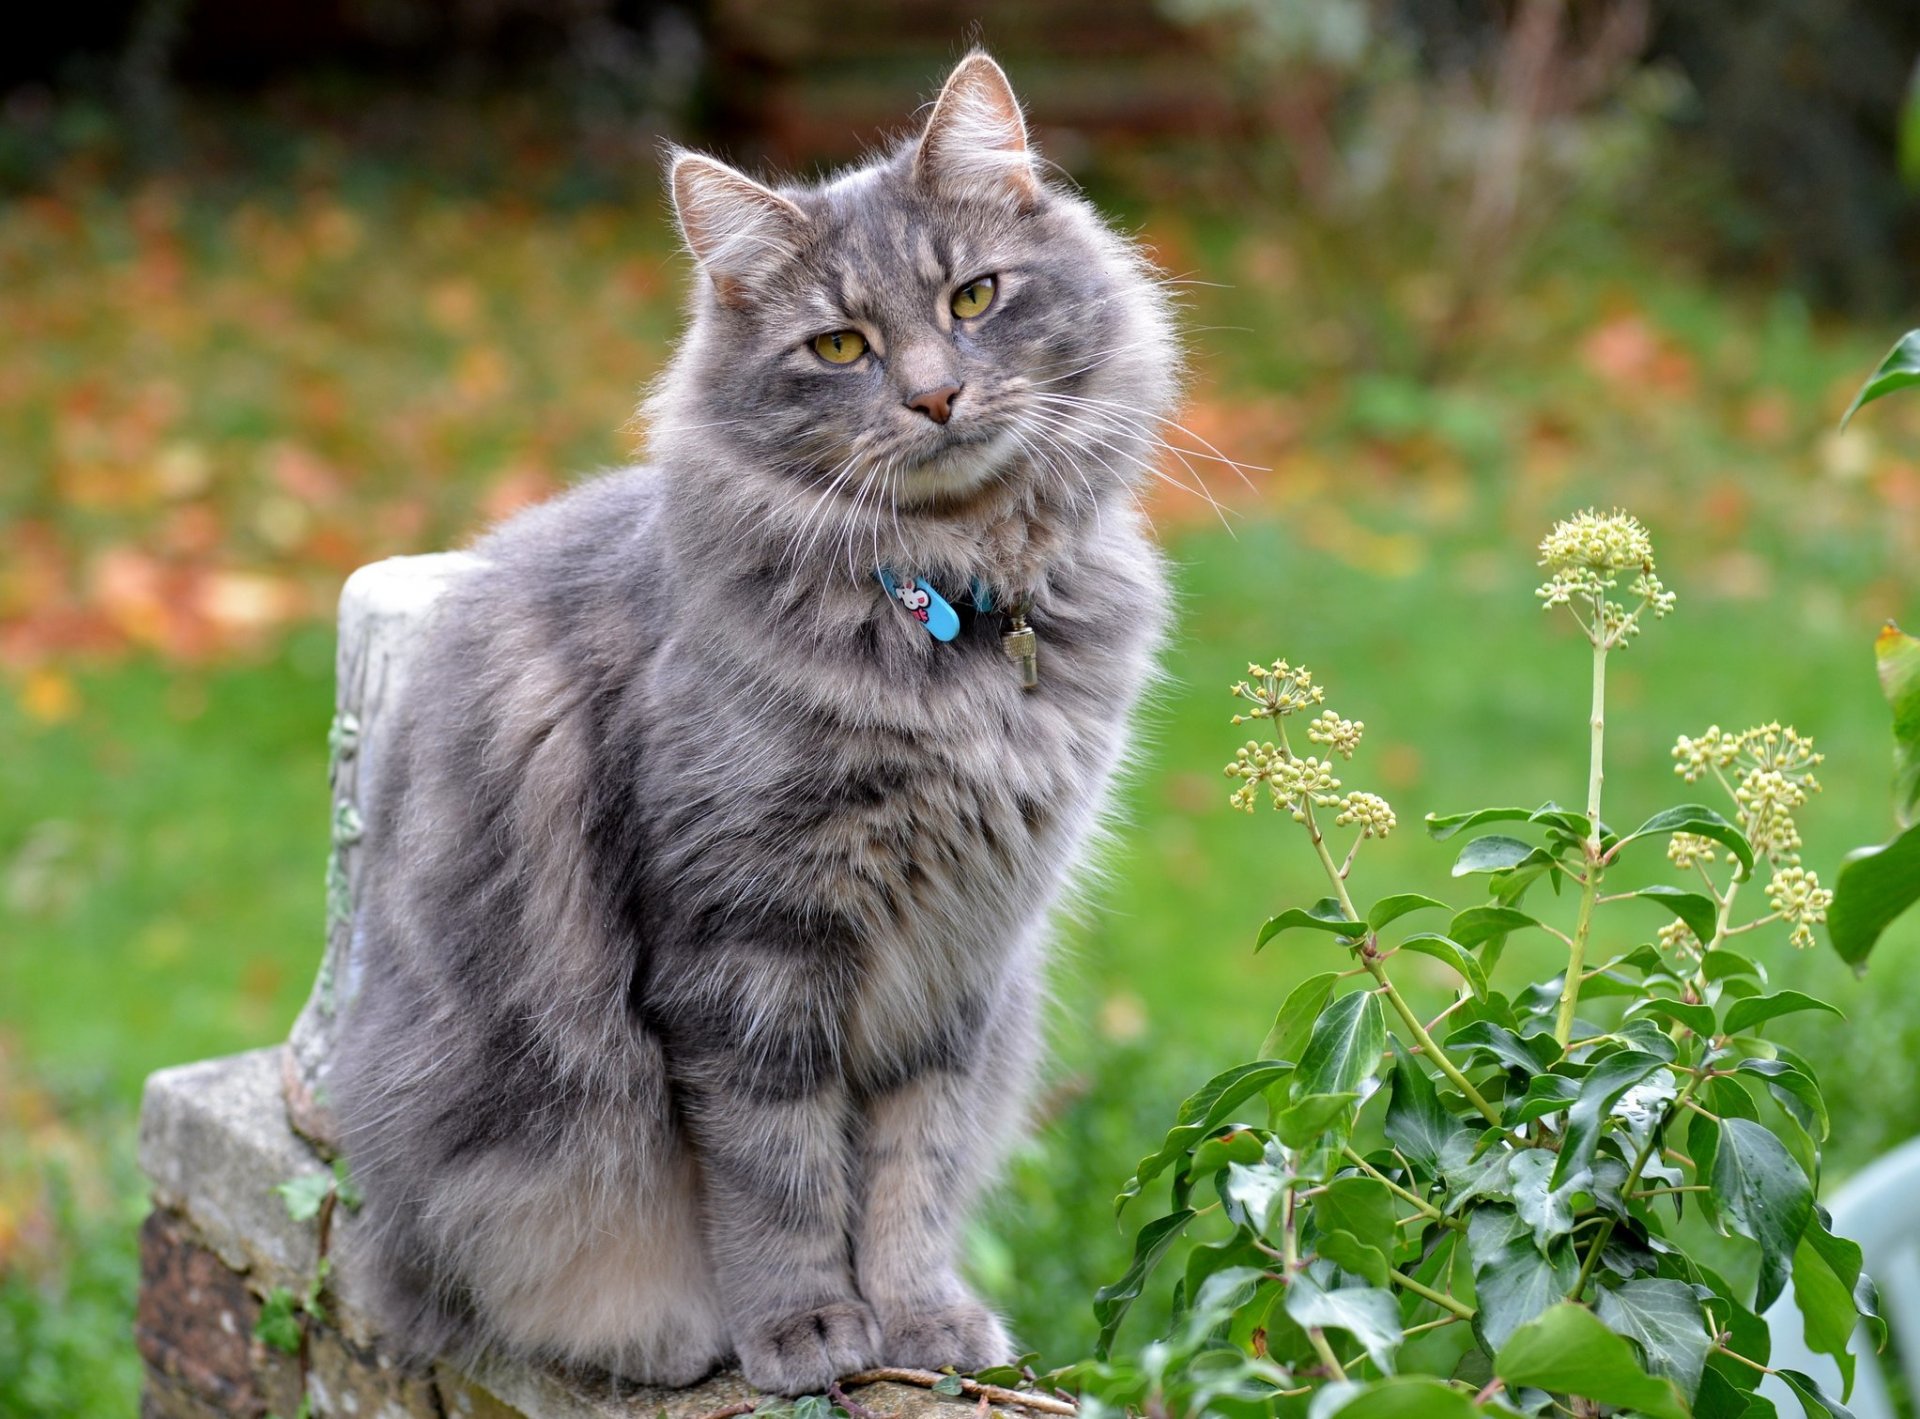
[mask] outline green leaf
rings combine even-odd
[[[1523,1326],[1537,1319],[1566,1296],[1578,1278],[1579,1262],[1570,1243],[1557,1242],[1544,1254],[1524,1235],[1507,1242],[1486,1263],[1475,1263],[1474,1284],[1477,1311],[1474,1324],[1489,1352],[1498,1351]]]
[[[1434,841],[1442,841],[1470,828],[1489,822],[1525,822],[1533,819],[1533,811],[1514,807],[1489,808],[1448,815],[1427,814],[1425,821],[1428,832]]]
[[[1920,330],[1907,333],[1895,344],[1874,372],[1861,387],[1841,419],[1841,429],[1845,428],[1855,414],[1866,405],[1900,389],[1920,384]]]
[[[1613,1107],[1630,1088],[1669,1062],[1669,1057],[1625,1049],[1603,1059],[1581,1080],[1579,1093],[1568,1112],[1566,1128],[1553,1173],[1553,1183],[1556,1188],[1577,1171],[1591,1164],[1605,1123]]]
[[[1667,915],[1679,918],[1702,944],[1714,939],[1718,922],[1718,904],[1709,896],[1662,884],[1657,884],[1638,889],[1631,894],[1635,898],[1652,902]]]
[[[1388,896],[1374,903],[1367,913],[1366,923],[1369,928],[1378,931],[1399,918],[1413,912],[1432,909],[1447,910],[1447,904],[1432,897],[1417,893],[1408,893]]]
[[[1806,1419],[1854,1419],[1852,1412],[1845,1405],[1825,1394],[1814,1379],[1802,1372],[1789,1369],[1777,1369],[1775,1374],[1786,1383],[1800,1401]]]
[[[1502,939],[1512,931],[1543,926],[1536,918],[1509,906],[1485,905],[1465,909],[1454,917],[1449,927],[1448,936],[1463,947],[1474,948],[1490,941]]]
[[[1656,997],[1643,1000],[1630,1008],[1630,1015],[1655,1015],[1678,1022],[1703,1039],[1711,1039],[1716,1033],[1714,1009],[1707,1005]]]
[[[1197,1213],[1191,1209],[1182,1209],[1144,1225],[1137,1235],[1133,1257],[1125,1273],[1115,1282],[1096,1290],[1092,1308],[1100,1327],[1095,1354],[1101,1360],[1107,1359],[1114,1338],[1128,1311],[1140,1295],[1153,1268]]]
[[[1584,1166],[1567,1175],[1564,1183],[1555,1182],[1556,1169],[1554,1153],[1535,1148],[1518,1151],[1510,1160],[1508,1172],[1513,1201],[1521,1219],[1531,1227],[1536,1247],[1545,1250],[1553,1237],[1571,1232],[1574,1222],[1573,1195],[1591,1185],[1592,1170]]]
[[[1406,1052],[1396,1038],[1392,1043],[1394,1066],[1390,1096],[1384,1125],[1387,1138],[1412,1164],[1434,1174],[1449,1143],[1465,1131],[1461,1123],[1441,1104],[1435,1086],[1418,1061]]]
[[[964,1394],[964,1387],[961,1377],[956,1374],[944,1374],[930,1386],[931,1392],[948,1397],[958,1397]]]
[[[296,1297],[285,1286],[276,1286],[267,1293],[253,1331],[254,1336],[270,1347],[289,1355],[298,1353],[302,1336],[303,1326]]]
[[[1434,933],[1417,933],[1403,941],[1399,949],[1427,956],[1443,962],[1463,977],[1478,998],[1485,999],[1487,992],[1486,977],[1481,965],[1457,943],[1442,935]]]
[[[1834,888],[1834,899],[1828,913],[1827,929],[1830,940],[1843,961],[1863,970],[1866,960],[1885,928],[1920,899],[1920,824],[1913,825],[1885,844],[1856,849],[1843,860]]]
[[[1323,1232],[1346,1231],[1359,1238],[1376,1240],[1393,1236],[1395,1231],[1395,1212],[1391,1191],[1378,1180],[1362,1176],[1348,1176],[1334,1179],[1314,1200],[1315,1220]]]
[[[1168,1133],[1160,1149],[1142,1159],[1116,1199],[1116,1213],[1171,1164],[1221,1128],[1238,1106],[1293,1070],[1293,1066],[1283,1061],[1267,1060],[1240,1065],[1217,1076],[1183,1102],[1177,1114],[1175,1127]]]
[[[1284,1165],[1284,1153],[1276,1153],[1256,1164],[1233,1164],[1228,1168],[1220,1190],[1232,1220],[1250,1226],[1257,1235],[1264,1235],[1273,1211],[1293,1180],[1293,1175]]]
[[[1344,1120],[1348,1121],[1348,1127],[1341,1130],[1343,1139],[1350,1126],[1350,1109],[1359,1096],[1357,1091],[1332,1094],[1310,1094],[1302,1097],[1278,1114],[1274,1129],[1283,1143],[1292,1148],[1303,1148]]]
[[[1631,833],[1622,838],[1610,855],[1616,854],[1633,841],[1650,836],[1668,836],[1682,831],[1718,841],[1730,849],[1741,864],[1740,881],[1751,877],[1755,859],[1751,845],[1738,828],[1710,807],[1702,805],[1681,805],[1656,814]]]
[[[1679,1280],[1633,1279],[1614,1289],[1600,1289],[1596,1296],[1596,1313],[1610,1329],[1639,1343],[1649,1373],[1673,1380],[1685,1397],[1692,1398],[1698,1391],[1706,1359],[1713,1343],[1694,1289]]]
[[[1262,1058],[1277,1060],[1295,1059],[1304,1045],[1314,1022],[1341,976],[1339,972],[1323,972],[1304,980],[1290,992],[1280,1009],[1260,1051]]]
[[[326,1198],[335,1188],[336,1179],[331,1172],[319,1171],[300,1175],[275,1186],[274,1191],[282,1197],[288,1216],[297,1223],[316,1219]]]
[[[1512,1389],[1524,1385],[1638,1411],[1654,1419],[1688,1419],[1688,1409],[1671,1380],[1650,1377],[1640,1366],[1629,1344],[1585,1308],[1564,1301],[1522,1327],[1500,1347],[1494,1361],[1495,1373]]]
[[[1561,1112],[1579,1095],[1579,1080],[1564,1075],[1547,1073],[1533,1076],[1529,1081],[1526,1093],[1517,1100],[1509,1100],[1508,1123],[1515,1125]]]
[[[1721,1120],[1718,1147],[1712,1165],[1710,1185],[1716,1203],[1730,1227],[1760,1245],[1762,1258],[1754,1311],[1764,1311],[1783,1290],[1795,1250],[1812,1216],[1812,1188],[1799,1164],[1771,1132],[1751,1120],[1728,1117]]]
[[[349,1172],[347,1159],[343,1156],[334,1158],[332,1168],[338,1204],[349,1212],[358,1212],[363,1204],[363,1194]]]
[[[1345,910],[1335,898],[1323,898],[1306,910],[1290,909],[1268,920],[1260,930],[1256,943],[1256,952],[1279,934],[1292,929],[1308,929],[1324,932],[1345,938],[1358,938],[1364,935],[1366,926],[1345,916]]]
[[[1765,1080],[1769,1092],[1782,1109],[1790,1115],[1816,1140],[1824,1142],[1829,1135],[1830,1121],[1822,1093],[1817,1082],[1806,1072],[1783,1060],[1741,1060],[1736,1068],[1739,1072],[1756,1074]]]
[[[1309,1095],[1357,1092],[1359,1085],[1374,1074],[1386,1045],[1386,1027],[1378,997],[1371,990],[1361,990],[1336,999],[1316,1020],[1300,1059],[1292,1087],[1295,1099]]]
[[[1771,995],[1751,997],[1735,1002],[1727,1012],[1724,1023],[1727,1034],[1745,1033],[1763,1022],[1787,1014],[1811,1010],[1822,1010],[1844,1019],[1843,1012],[1830,1003],[1794,990],[1786,990]]]
[[[1361,1241],[1351,1233],[1343,1230],[1322,1233],[1315,1245],[1319,1254],[1341,1269],[1365,1280],[1372,1286],[1386,1288],[1390,1283],[1390,1267],[1386,1255],[1377,1247]]]
[[[1302,1328],[1340,1329],[1349,1333],[1363,1346],[1376,1366],[1384,1373],[1392,1373],[1394,1353],[1404,1337],[1397,1303],[1390,1291],[1374,1287],[1346,1287],[1326,1290],[1306,1272],[1296,1274],[1285,1291],[1284,1310]]]
[[[1843,1378],[1843,1399],[1851,1391],[1856,1363],[1849,1347],[1862,1317],[1854,1298],[1862,1273],[1862,1250],[1854,1241],[1833,1235],[1817,1208],[1795,1252],[1792,1270],[1794,1298],[1803,1319],[1803,1331],[1808,1348],[1834,1357]]]
[[[1532,1075],[1542,1072],[1558,1055],[1558,1048],[1551,1035],[1537,1034],[1524,1041],[1508,1029],[1491,1021],[1483,1020],[1470,1023],[1448,1037],[1446,1044],[1448,1050],[1471,1054],[1483,1052],[1506,1065]]]
[[[1485,1411],[1476,1406],[1465,1392],[1439,1379],[1423,1375],[1407,1375],[1374,1382],[1358,1389],[1355,1395],[1327,1412],[1328,1418],[1349,1419],[1484,1419]]]
[[[1478,873],[1499,871],[1516,867],[1525,862],[1539,850],[1532,845],[1510,837],[1491,835],[1469,841],[1462,850],[1452,869],[1452,875],[1456,877]]]

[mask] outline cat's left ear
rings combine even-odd
[[[914,176],[929,186],[1011,199],[1023,208],[1031,206],[1039,194],[1039,181],[1020,106],[1001,67],[983,51],[975,50],[960,62],[944,84],[914,155]]]

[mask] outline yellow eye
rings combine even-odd
[[[843,330],[817,336],[812,342],[812,348],[823,359],[835,365],[846,365],[858,360],[868,349],[867,343],[862,335],[852,330]]]
[[[952,299],[951,308],[954,315],[962,319],[969,319],[984,313],[992,304],[996,291],[997,280],[994,276],[989,275],[976,278],[959,289]]]

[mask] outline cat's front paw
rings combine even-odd
[[[970,1299],[918,1308],[903,1308],[885,1317],[882,1328],[881,1357],[886,1366],[936,1370],[951,1367],[962,1374],[1012,1361],[1016,1352],[1001,1320],[980,1302]]]
[[[839,1377],[873,1367],[881,1357],[881,1332],[870,1309],[862,1302],[850,1300],[832,1302],[775,1319],[750,1322],[735,1339],[745,1379],[760,1390],[787,1395],[821,1393]]]

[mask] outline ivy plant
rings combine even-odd
[[[1086,1413],[1419,1419],[1501,1413],[1765,1419],[1777,1411],[1754,1390],[1770,1368],[1764,1312],[1791,1285],[1812,1348],[1834,1356],[1850,1389],[1856,1327],[1883,1334],[1858,1246],[1834,1234],[1814,1195],[1829,1118],[1813,1065],[1770,1035],[1785,1016],[1835,1007],[1797,991],[1771,989],[1760,945],[1772,936],[1806,948],[1833,899],[1801,859],[1797,815],[1819,789],[1813,741],[1782,724],[1681,735],[1672,752],[1684,802],[1610,822],[1604,811],[1608,665],[1676,601],[1657,576],[1650,535],[1632,516],[1588,511],[1556,525],[1540,545],[1542,605],[1575,621],[1592,653],[1587,782],[1574,803],[1475,808],[1427,816],[1426,834],[1453,854],[1452,878],[1481,894],[1457,906],[1420,891],[1362,889],[1363,848],[1398,827],[1385,799],[1341,782],[1366,728],[1329,708],[1315,675],[1284,660],[1253,668],[1232,692],[1273,737],[1246,741],[1227,768],[1236,808],[1271,804],[1324,873],[1327,895],[1267,920],[1254,944],[1320,954],[1327,964],[1284,999],[1258,1058],[1221,1072],[1186,1100],[1162,1142],[1143,1157],[1117,1198],[1122,1212],[1156,1199],[1125,1274],[1097,1294],[1098,1357],[1070,1371]],[[1425,1019],[1397,986],[1396,971],[1413,955],[1442,964],[1459,981],[1450,1004]],[[1553,946],[1565,967],[1550,979],[1504,986],[1498,969],[1508,940],[1526,935]],[[1127,1338],[1127,1314],[1157,1273],[1174,1273],[1172,1327],[1156,1339]],[[1844,1403],[1802,1372],[1775,1370],[1811,1416],[1846,1415]]]

